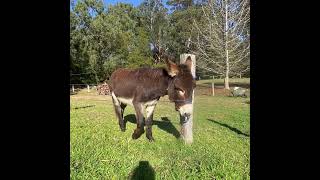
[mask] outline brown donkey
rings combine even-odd
[[[150,141],[154,140],[152,133],[152,125],[154,109],[160,97],[168,95],[171,102],[174,102],[176,111],[179,111],[182,125],[189,120],[193,113],[192,104],[192,98],[193,90],[196,85],[191,73],[191,64],[192,62],[189,56],[184,64],[176,64],[169,60],[168,56],[164,57],[168,69],[162,68],[142,68],[133,70],[127,69],[119,69],[112,73],[111,78],[110,88],[116,115],[119,121],[119,124],[121,131],[125,131],[126,127],[124,122],[123,115],[125,108],[128,104],[133,105],[136,113],[137,127],[132,135],[133,140],[139,138],[144,132],[144,125],[146,125],[146,136]],[[191,138],[184,138],[186,143],[192,143],[192,135]],[[146,112],[146,119],[144,122],[144,109]],[[183,132],[181,132],[183,137]]]

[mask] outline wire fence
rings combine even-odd
[[[70,95],[79,95],[79,99],[83,99],[93,101],[110,101],[110,99],[105,99],[104,97],[108,96],[110,97],[111,95],[109,90],[107,93],[103,93],[99,92],[99,85],[104,85],[102,84],[70,84]],[[166,99],[161,99],[161,103],[162,102],[172,103],[172,102],[168,100],[165,98]],[[102,90],[102,92],[105,92],[103,89]],[[77,93],[82,92],[79,94]],[[85,96],[85,98],[82,97]]]
[[[247,89],[246,92],[246,96],[250,96],[250,79],[246,78],[238,79],[231,79],[229,80],[230,84],[230,90],[226,90],[224,87],[224,79],[219,79],[211,78],[213,79],[200,80],[202,81],[197,82],[197,86],[195,90],[195,96],[199,96],[197,95],[204,96],[202,95],[209,96],[233,96],[235,95],[232,90],[235,87],[241,87]],[[106,97],[111,95],[109,85],[105,82],[97,84],[92,84],[78,83],[70,84],[70,95],[74,97],[74,98],[78,98],[81,99],[81,96],[85,96],[85,99],[90,100],[88,99],[95,101],[110,101],[110,99]],[[170,101],[166,99],[164,100],[163,98],[164,102],[170,102]],[[78,95],[77,97],[72,95]]]
[[[71,90],[74,94],[76,90],[78,90],[82,89],[87,88],[87,89],[89,93],[91,88],[92,89],[96,88],[98,84],[70,84],[70,92]]]
[[[108,84],[107,83],[104,83],[100,84],[70,84],[70,91],[71,95],[72,95],[80,91],[86,90],[88,93],[96,91],[98,95],[110,95],[110,89]]]

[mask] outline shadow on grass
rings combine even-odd
[[[140,161],[138,166],[131,172],[128,179],[131,180],[155,180],[155,172],[151,165],[150,165],[148,161]]]
[[[72,108],[75,109],[80,109],[85,108],[94,107],[96,105],[87,105],[89,106],[84,106]]]
[[[215,123],[219,125],[227,128],[230,129],[230,130],[235,132],[240,135],[245,135],[243,136],[249,137],[249,135],[242,132],[236,128],[230,126],[226,124],[222,123],[219,122],[211,119],[207,119],[207,120]]]
[[[180,136],[180,133],[171,122],[167,117],[161,117],[161,121],[155,120],[153,120],[153,125],[156,125],[161,129],[171,134],[177,138],[177,140]],[[130,122],[136,124],[136,119],[134,114],[128,114],[130,115],[126,115],[124,118],[125,123]]]

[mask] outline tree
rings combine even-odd
[[[86,83],[97,82],[99,78],[97,72],[98,72],[97,59],[97,55],[93,45],[94,36],[93,33],[94,32],[92,24],[95,19],[101,16],[104,12],[104,8],[102,0],[83,0],[81,1],[77,1],[77,3],[71,2],[70,31],[70,49],[71,73],[82,74],[84,75],[76,77],[71,76],[71,80],[79,82]]]
[[[219,75],[224,75],[225,79],[225,88],[229,90],[229,76],[247,72],[250,68],[249,58],[250,52],[250,32],[249,28],[250,20],[250,4],[249,0],[210,0],[207,4],[202,6],[203,17],[202,21],[196,22],[195,20],[193,23],[197,30],[198,35],[195,41],[193,41],[197,49],[193,53],[197,55],[197,66],[205,69]]]
[[[169,24],[169,20],[167,15],[167,11],[168,11],[164,6],[162,0],[144,0],[139,7],[140,12],[143,19],[144,25],[150,37],[150,43],[155,47],[159,49],[163,48],[166,49],[167,43],[168,34],[167,31]]]
[[[168,0],[167,3],[169,5],[173,7],[171,9],[175,11],[178,11],[185,10],[190,7],[194,5],[194,4],[193,0]]]
[[[228,88],[228,77],[247,75],[250,68],[249,57],[250,38],[249,23],[249,0],[218,0],[206,2],[206,0],[171,0],[167,2],[171,9],[170,13],[164,5],[162,0],[144,0],[137,9],[130,4],[120,3],[106,7],[102,0],[79,0],[71,2],[70,15],[70,60],[71,74],[82,74],[80,75],[71,76],[71,82],[76,83],[97,83],[103,81],[108,78],[115,69],[122,67],[128,67],[133,68],[145,66],[160,66],[161,64],[155,65],[152,61],[152,52],[149,47],[155,47],[156,50],[166,49],[168,54],[178,59],[180,54],[185,53],[193,53],[197,55],[197,70],[198,74],[207,75],[205,71],[215,73],[214,75],[222,75],[226,77],[226,88]]]
[[[186,7],[185,7],[181,5],[177,5],[175,6],[181,7],[170,14],[170,20],[169,35],[168,52],[174,54],[177,59],[179,58],[180,54],[185,53],[189,53],[193,50],[194,50],[193,44],[191,44],[191,41],[195,38],[197,34],[192,23],[193,23],[193,20],[197,21],[201,19],[201,10],[198,6],[194,5]]]
[[[139,27],[143,24],[138,9],[129,4],[119,3],[113,6],[105,7],[101,0],[80,0],[75,3],[71,1],[70,24],[70,56],[71,74],[81,74],[81,76],[71,76],[71,82],[76,83],[98,83],[107,79],[116,68],[125,67],[140,67],[146,64],[152,65],[151,53],[149,49],[149,38],[148,34],[143,27]]]

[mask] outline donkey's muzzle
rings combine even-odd
[[[181,116],[184,116],[189,115],[189,116],[191,115],[193,111],[193,107],[191,103],[186,103],[188,104],[185,104],[181,106],[178,107],[178,110]]]
[[[180,123],[183,124],[189,121],[191,116],[191,114],[186,113],[182,115],[180,115]]]

